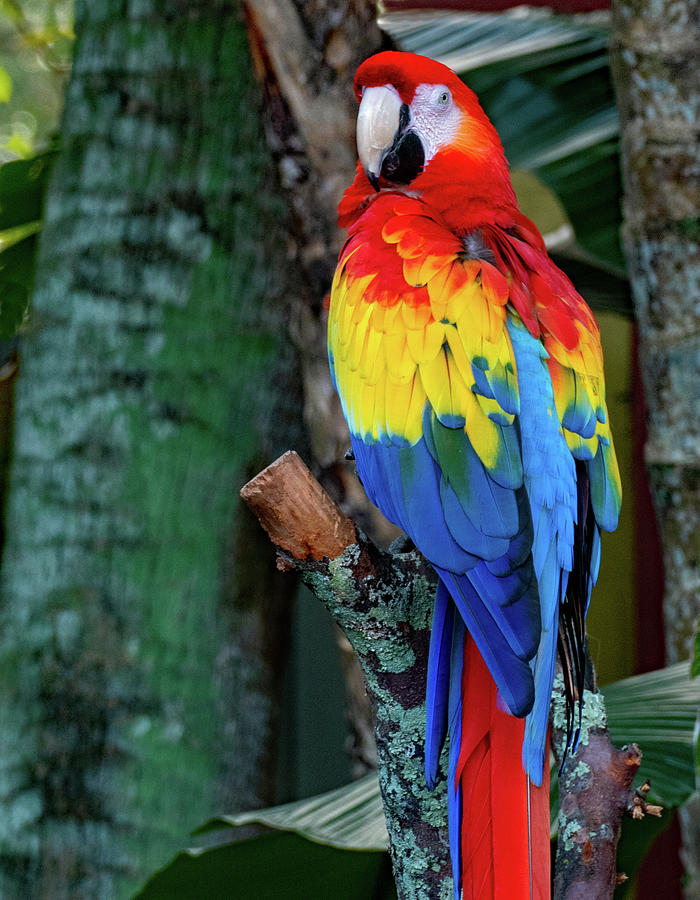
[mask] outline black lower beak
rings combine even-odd
[[[382,165],[381,174],[387,181],[398,184],[408,184],[423,171],[425,160],[423,145],[417,134],[413,132],[408,132],[398,137],[390,151],[384,159]]]

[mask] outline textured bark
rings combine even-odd
[[[688,656],[700,605],[700,314],[696,304],[700,278],[700,249],[697,217],[700,200],[697,144],[699,132],[697,47],[700,36],[696,6],[676,0],[658,4],[637,0],[615,3],[613,62],[622,127],[622,156],[625,190],[623,234],[640,332],[640,354],[646,391],[648,434],[646,453],[662,535],[666,573],[666,632],[669,663]]]
[[[85,898],[125,896],[180,846],[183,834],[212,813],[271,801],[270,735],[274,732],[274,688],[281,669],[293,581],[275,572],[269,545],[235,495],[240,484],[281,448],[298,443],[299,383],[285,325],[287,320],[283,220],[261,126],[260,90],[253,80],[245,30],[236,0],[155,3],[90,0],[77,5],[75,60],[62,128],[62,148],[50,187],[35,290],[17,393],[16,433],[2,574],[0,724],[0,894],[9,897]]]
[[[251,46],[265,90],[265,122],[268,141],[277,161],[284,195],[292,214],[287,252],[305,275],[293,288],[292,332],[301,355],[304,378],[304,417],[309,431],[312,452],[324,485],[343,498],[344,508],[371,507],[361,491],[353,494],[347,483],[350,467],[337,466],[349,444],[347,428],[328,371],[325,299],[345,236],[337,227],[337,205],[344,189],[353,179],[356,165],[355,126],[357,106],[352,87],[355,70],[361,61],[380,48],[382,39],[375,22],[376,4],[373,0],[302,0],[245,0]]]
[[[329,376],[327,350],[327,318],[323,300],[329,289],[345,233],[337,228],[337,204],[346,186],[353,180],[356,163],[355,126],[357,106],[352,87],[354,73],[360,62],[381,48],[383,39],[376,24],[376,1],[370,0],[245,0],[249,38],[258,75],[264,86],[266,136],[277,163],[285,201],[292,213],[286,248],[287,256],[303,275],[290,287],[291,333],[302,362],[304,397],[304,420],[310,440],[314,472],[341,507],[384,545],[397,536],[397,531],[368,500],[354,473],[354,465],[341,462],[349,443],[348,429]],[[370,703],[360,667],[346,639],[338,631],[340,654],[345,676],[352,771],[359,777],[376,766]]]
[[[635,791],[631,786],[641,764],[642,754],[635,743],[617,750],[612,744],[607,731],[606,713],[602,693],[585,690],[580,734],[576,751],[567,753],[559,778],[559,806],[557,848],[553,892],[554,900],[606,900],[611,897],[617,884],[626,879],[626,874],[617,872],[616,856],[622,821],[626,813],[640,819],[646,814],[659,816],[662,808],[645,803],[648,787]],[[558,675],[554,682],[552,716],[552,743],[556,759],[561,767],[567,737],[567,721],[562,676]],[[592,667],[589,659],[589,671],[592,675]]]
[[[618,0],[614,3],[612,59],[621,121],[621,148],[625,191],[623,235],[640,334],[640,358],[646,395],[648,436],[645,455],[662,539],[665,574],[664,610],[667,663],[689,657],[700,610],[700,310],[696,301],[700,290],[699,163],[697,150],[700,133],[700,71],[696,63],[700,34],[698,7],[690,0]],[[700,809],[697,800],[683,812],[687,897],[700,897],[700,871],[698,859]]]
[[[248,483],[241,493],[278,547],[278,567],[299,572],[342,629],[361,662],[373,705],[379,776],[398,896],[403,900],[449,900],[453,895],[447,834],[446,760],[443,755],[440,778],[433,793],[426,788],[424,774],[425,715],[424,692],[435,575],[418,552],[384,552],[369,541],[317,486],[310,488],[311,475],[295,454],[287,453]],[[659,808],[647,805],[643,794],[631,788],[642,754],[635,745],[617,751],[608,739],[602,695],[587,690],[580,739],[576,753],[569,753],[560,781],[560,820],[554,895],[557,900],[604,900],[612,895],[617,879],[615,857],[623,814],[659,814]],[[561,759],[566,740],[566,717],[563,678],[556,678],[553,700],[553,744]],[[294,505],[301,483],[303,497],[315,496],[317,502]],[[329,545],[329,535],[333,535],[331,557],[323,556]]]

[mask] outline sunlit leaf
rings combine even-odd
[[[194,833],[198,834],[218,828],[245,825],[256,823],[279,829],[293,831],[308,839],[340,848],[355,850],[380,850],[388,848],[388,839],[376,775],[368,775],[361,780],[317,796],[266,809],[218,817],[209,821]]]
[[[0,166],[0,339],[8,339],[18,331],[26,315],[33,285],[37,242],[36,235],[40,229],[44,197],[52,164],[57,154],[56,150],[49,150],[32,158],[13,161]]]
[[[31,233],[0,252],[0,339],[5,340],[13,336],[18,330],[22,323],[28,308],[30,294],[33,282],[36,245],[36,235]]]
[[[29,159],[15,160],[0,166],[0,231],[37,221],[41,218],[43,201],[51,168],[57,154],[56,150],[48,150]]]
[[[10,100],[12,92],[12,82],[10,77],[6,70],[2,67],[0,67],[0,102],[6,103]]]

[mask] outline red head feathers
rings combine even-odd
[[[348,190],[339,209],[341,224],[348,224],[378,190],[399,190],[423,197],[444,214],[451,226],[458,230],[470,230],[479,226],[483,210],[488,209],[491,222],[495,210],[516,208],[503,148],[497,133],[482,109],[474,93],[446,66],[429,58],[401,52],[387,51],[371,57],[360,66],[355,76],[355,90],[360,106],[358,118],[358,148],[362,165],[352,186]]]

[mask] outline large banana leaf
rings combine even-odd
[[[273,808],[217,818],[203,825],[196,834],[226,827],[261,824],[275,830],[240,839],[236,839],[208,848],[196,848],[184,851],[152,877],[137,896],[141,900],[195,900],[221,898],[227,900],[298,900],[317,897],[332,897],[336,900],[355,900],[359,897],[373,897],[377,900],[394,900],[396,895],[386,850],[388,842],[376,775],[370,775],[357,782],[317,796]]]
[[[609,732],[614,743],[619,746],[633,741],[639,744],[643,753],[641,774],[651,781],[650,797],[669,807],[681,805],[698,787],[698,774],[695,753],[697,742],[697,730],[700,723],[700,681],[690,677],[690,663],[684,662],[663,669],[622,680],[601,689],[606,701]]]
[[[245,839],[229,840],[214,847],[185,850],[154,875],[137,896],[143,900],[177,897],[181,900],[198,900],[206,893],[207,898],[293,898],[331,896],[337,899],[363,897],[389,898],[395,896],[388,871],[387,839],[377,779],[372,775],[357,782],[321,795],[268,809],[214,818],[197,830],[197,834],[223,828],[244,829],[256,824],[272,829]],[[644,753],[641,776],[651,778],[655,796],[669,807],[684,802],[695,788],[694,750],[700,700],[700,681],[689,678],[689,664],[685,663],[618,682],[603,689],[611,734],[618,744],[638,740]],[[633,873],[662,824],[652,820],[647,824],[632,823],[621,850],[628,875]]]
[[[381,800],[375,775],[369,775],[353,783],[317,796],[266,809],[216,817],[193,832],[199,834],[219,828],[258,824],[286,831],[292,831],[310,840],[342,849],[375,851],[387,849],[388,839]]]
[[[608,30],[605,17],[555,16],[547,10],[521,9],[495,14],[441,11],[393,12],[380,16],[380,24],[401,48],[436,58],[455,69],[475,91],[499,132],[512,167],[532,172],[560,199],[575,233],[577,263],[596,269],[600,295],[620,294],[625,265],[619,241],[621,190],[618,156],[618,121],[607,56]],[[627,289],[621,299],[607,303],[629,313],[631,306]],[[548,223],[540,221],[536,207],[524,207],[545,233]]]

